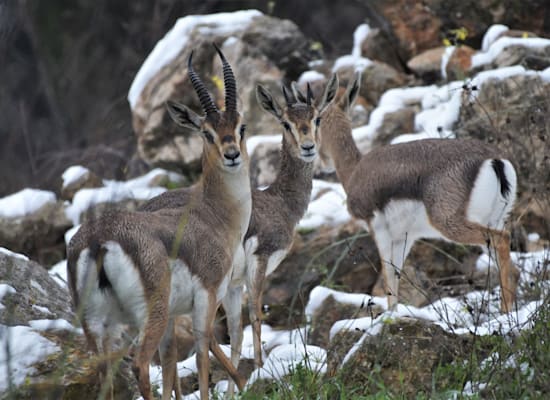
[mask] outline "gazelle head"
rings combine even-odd
[[[290,92],[283,86],[283,93],[287,107],[282,108],[267,89],[261,85],[257,85],[256,90],[257,100],[262,108],[276,117],[283,126],[285,138],[288,142],[294,144],[292,147],[296,157],[298,157],[307,162],[311,162],[316,158],[318,151],[318,142],[319,138],[318,131],[321,120],[320,115],[323,109],[328,104],[324,104],[320,107],[315,106],[311,89],[308,83],[306,97],[301,94],[298,99],[294,93]]]
[[[243,163],[248,161],[248,156],[244,139],[245,133],[245,126],[242,121],[242,117],[237,110],[237,97],[235,77],[229,64],[220,49],[214,45],[222,61],[225,91],[225,110],[218,109],[202,81],[192,66],[192,52],[188,60],[188,74],[192,84],[198,96],[205,116],[201,117],[184,105],[173,101],[167,101],[166,106],[171,117],[177,124],[200,134],[204,140],[204,150],[203,162],[211,166],[218,166],[229,172],[235,172],[239,170]]]
[[[339,82],[337,74],[332,74],[325,89],[322,102],[327,103],[331,107],[324,107],[321,117],[325,119],[326,123],[321,127],[319,133],[320,137],[319,156],[323,170],[327,172],[334,171],[335,167],[330,150],[330,142],[338,141],[340,130],[352,130],[350,111],[358,96],[360,87],[361,76],[360,72],[355,72],[354,76],[349,82],[345,92],[335,101],[339,86]]]

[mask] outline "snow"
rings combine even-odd
[[[34,331],[31,327],[23,326],[17,326],[9,327],[4,325],[0,325],[0,391],[5,391],[8,387],[10,382],[15,385],[21,385],[35,370],[32,364],[45,360],[48,356],[62,350],[57,345],[43,337]],[[11,371],[11,375],[8,375],[9,371]]]
[[[332,72],[336,73],[341,69],[350,67],[357,71],[361,72],[370,65],[372,64],[372,61],[367,58],[350,55],[344,55],[335,60],[332,70]]]
[[[6,294],[12,294],[16,293],[16,289],[9,285],[8,284],[0,283],[0,310],[4,309],[5,307],[1,302],[3,298]]]
[[[254,18],[263,15],[260,11],[254,10],[244,10],[230,13],[221,13],[205,15],[191,15],[178,19],[173,27],[155,46],[142,65],[131,85],[128,95],[128,100],[132,109],[134,109],[138,99],[145,86],[161,69],[175,58],[187,44],[190,35],[194,29],[200,26],[200,32],[204,34],[224,35],[229,36],[245,29],[251,22]]]
[[[247,147],[247,151],[249,155],[252,155],[258,146],[262,144],[277,144],[280,146],[282,142],[282,134],[274,134],[272,135],[256,135],[251,137],[247,139],[246,143]]]
[[[501,34],[508,30],[509,30],[508,26],[500,24],[494,24],[487,30],[483,38],[482,42],[482,46],[481,50],[486,53],[489,49],[489,48]]]
[[[498,56],[498,55],[508,47],[513,46],[518,46],[536,49],[542,49],[550,45],[550,39],[542,38],[524,38],[500,37],[489,45],[488,49],[484,50],[473,55],[471,61],[471,68],[475,68],[493,62]]]
[[[364,41],[368,36],[370,32],[370,26],[365,23],[358,26],[354,32],[354,38],[352,52],[352,56],[357,57],[361,57],[361,46]]]
[[[38,210],[42,207],[47,204],[56,202],[56,194],[50,191],[26,188],[20,191],[0,199],[0,217],[9,218],[16,218],[31,214]]]
[[[309,82],[309,83],[317,81],[322,81],[326,80],[326,76],[321,73],[317,71],[313,70],[309,70],[302,73],[298,79],[297,82],[298,85],[304,85]]]
[[[72,166],[68,168],[63,172],[62,177],[62,187],[64,188],[68,186],[77,181],[90,172],[87,168],[79,165],[75,165],[77,166]]]
[[[53,316],[54,314],[46,307],[44,307],[33,304],[31,308],[41,313]]]
[[[441,68],[440,66],[441,71],[441,75],[443,79],[447,79],[447,75],[446,71],[447,65],[454,52],[456,48],[455,46],[447,46],[444,51],[441,60]]]
[[[54,319],[56,320],[48,319],[42,319],[40,320],[33,320],[29,321],[29,326],[36,331],[40,331],[61,330],[75,333],[79,334],[83,334],[82,329],[73,327],[74,326],[64,319]]]
[[[10,257],[16,258],[27,261],[30,259],[28,257],[22,254],[13,252],[11,250],[1,247],[0,248],[0,253],[2,253]]]
[[[351,220],[351,216],[347,210],[346,203],[346,194],[341,184],[336,184],[314,179],[312,189],[311,200],[304,216],[298,224],[298,229],[303,229],[308,230],[317,228],[321,226],[333,226],[341,224]],[[325,191],[321,194],[322,190]]]
[[[273,349],[265,361],[264,366],[253,371],[247,383],[246,387],[250,387],[254,382],[260,379],[275,380],[279,380],[286,375],[290,374],[300,365],[305,368],[324,374],[327,368],[327,354],[325,350],[317,346],[307,345],[303,343],[294,343],[279,346]]]
[[[50,268],[48,271],[49,274],[61,287],[66,288],[68,287],[67,280],[67,260],[61,260]]]
[[[87,188],[79,190],[74,196],[72,202],[65,210],[67,217],[76,225],[79,223],[81,214],[96,204],[108,202],[118,202],[129,199],[147,200],[166,191],[165,187],[150,187],[149,185],[153,182],[161,175],[167,174],[170,180],[180,180],[180,175],[157,168],[142,176],[128,181],[120,181],[104,180],[105,186],[100,188]]]

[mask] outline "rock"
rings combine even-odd
[[[356,223],[349,223],[335,228],[321,228],[312,232],[296,233],[294,243],[289,254],[276,270],[267,279],[262,303],[269,307],[269,312],[266,316],[266,323],[273,326],[287,326],[302,321],[303,307],[311,289],[325,280],[339,286],[346,287],[349,291],[359,293],[370,293],[378,277],[379,261],[378,253],[371,237],[364,233]]]
[[[460,336],[448,333],[437,325],[414,319],[403,318],[385,323],[380,334],[373,336],[367,336],[359,348],[342,367],[341,375],[345,385],[363,393],[371,393],[379,390],[376,384],[383,384],[389,391],[408,398],[416,396],[421,393],[427,394],[432,393],[433,383],[433,373],[436,367],[450,364],[457,361],[471,353],[474,340],[468,336]],[[332,341],[355,343],[354,339],[346,341],[346,336],[357,339],[357,332],[340,332]],[[343,345],[339,350],[339,358],[343,358],[347,350]],[[373,375],[373,379],[365,379],[366,374]]]
[[[363,97],[371,104],[378,104],[378,102],[383,93],[392,88],[403,86],[408,82],[408,77],[404,74],[399,72],[389,65],[381,62],[374,61],[362,71],[360,94]],[[352,71],[349,71],[351,77]]]
[[[280,143],[269,143],[268,142],[259,144],[251,155],[250,160],[250,176],[252,187],[264,187],[269,185],[274,182],[278,172],[280,164],[280,155],[281,147]]]
[[[101,178],[91,171],[87,169],[83,168],[80,175],[73,180],[63,184],[60,191],[62,199],[66,200],[71,201],[78,190],[86,188],[95,188],[103,186],[103,182]],[[70,167],[64,174],[73,170],[79,167]]]
[[[493,143],[514,162],[518,176],[518,207],[522,202],[539,201],[546,205],[550,188],[550,127],[548,94],[550,90],[550,83],[544,81],[535,75],[519,75],[501,79],[490,79],[470,95],[476,96],[475,101],[471,101],[469,92],[465,92],[456,126],[456,137],[473,137]]]
[[[50,354],[45,358],[28,366],[28,375],[22,385],[8,390],[9,398],[26,399],[61,399],[97,398],[100,389],[97,378],[98,359],[87,354],[84,337],[70,325],[75,319],[69,294],[66,288],[62,287],[51,278],[46,269],[21,255],[0,252],[0,281],[16,290],[12,293],[7,292],[0,301],[3,306],[0,310],[0,323],[11,327],[20,326],[36,326],[36,320],[41,320],[39,325],[46,328],[37,327],[35,331],[60,349]],[[115,399],[130,399],[136,392],[135,378],[124,361],[115,379]],[[33,347],[32,352],[35,354],[41,351],[39,347]],[[61,325],[59,319],[68,322]],[[49,326],[48,320],[52,320]]]
[[[41,208],[29,214],[13,218],[0,217],[0,247],[5,247],[15,252],[22,253],[44,265],[52,265],[64,258],[65,251],[64,238],[64,233],[73,225],[67,217],[65,213],[65,207],[62,201],[57,201],[44,204]]]
[[[405,107],[393,112],[386,113],[383,120],[382,124],[379,128],[372,144],[374,146],[385,145],[390,143],[392,139],[404,133],[413,132],[414,130],[414,121],[416,110],[412,107]]]
[[[476,51],[470,47],[465,45],[455,47],[447,63],[445,68],[446,76],[447,81],[459,80],[463,80],[471,74],[470,69],[472,56]]]
[[[369,59],[379,61],[389,65],[401,72],[403,72],[403,66],[396,49],[394,38],[390,37],[386,32],[378,28],[370,28],[368,34],[360,45],[361,52],[361,56],[365,57]]]
[[[441,61],[446,48],[443,46],[432,48],[424,51],[410,59],[407,63],[407,67],[417,76],[423,79],[428,83],[432,83],[440,79],[441,79]]]
[[[68,291],[53,280],[45,268],[39,264],[20,255],[12,254],[6,254],[0,251],[0,281],[13,287],[16,292],[6,294],[0,301],[6,307],[0,310],[0,323],[10,326],[19,325],[28,325],[30,320],[45,319],[64,319],[69,322],[73,322],[74,316],[71,306],[71,301]]]
[[[283,78],[296,79],[300,73],[309,68],[307,64],[311,57],[309,53],[309,42],[292,22],[263,15],[254,16],[248,26],[236,27],[229,31],[225,30],[208,29],[206,24],[200,24],[194,27],[189,34],[188,44],[183,47],[172,61],[151,78],[140,95],[132,112],[133,125],[138,139],[139,156],[150,164],[178,170],[198,171],[202,147],[202,140],[175,126],[166,113],[162,103],[169,99],[179,100],[202,114],[197,97],[187,77],[186,63],[192,48],[194,68],[201,77],[219,106],[223,106],[223,85],[216,82],[223,82],[220,62],[211,42],[220,44],[225,55],[232,67],[237,80],[241,106],[240,109],[246,117],[247,135],[278,132],[279,124],[273,117],[260,110],[255,97],[255,85],[260,82],[270,88],[279,88]],[[280,88],[272,92],[281,97]]]

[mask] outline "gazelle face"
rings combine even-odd
[[[246,126],[241,122],[242,118],[239,114],[228,115],[227,113],[220,113],[220,119],[215,123],[208,122],[208,120],[204,121],[201,133],[204,139],[206,156],[210,163],[217,163],[220,167],[229,172],[238,172],[243,164],[248,161],[248,156],[244,139]]]
[[[280,120],[283,126],[287,141],[293,145],[295,156],[300,158],[306,162],[311,162],[317,157],[318,151],[318,130],[320,122],[319,113],[313,105],[309,105],[302,103],[296,103],[288,105]]]

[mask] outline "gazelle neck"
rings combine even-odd
[[[210,203],[214,203],[213,207],[222,210],[228,210],[219,217],[226,219],[231,227],[240,231],[240,239],[243,239],[248,227],[251,211],[251,192],[248,165],[242,165],[239,171],[231,172],[204,163],[202,176],[200,184],[202,186],[203,200],[207,198]]]
[[[348,115],[335,104],[324,112],[322,126],[322,145],[334,163],[336,173],[346,192],[348,191],[348,182],[350,177],[362,156],[353,138],[351,124]]]
[[[289,211],[289,218],[296,219],[295,224],[302,217],[309,203],[312,188],[313,166],[313,162],[306,162],[291,153],[292,149],[285,136],[283,135],[280,165],[279,171],[275,180],[267,190],[281,195]]]

